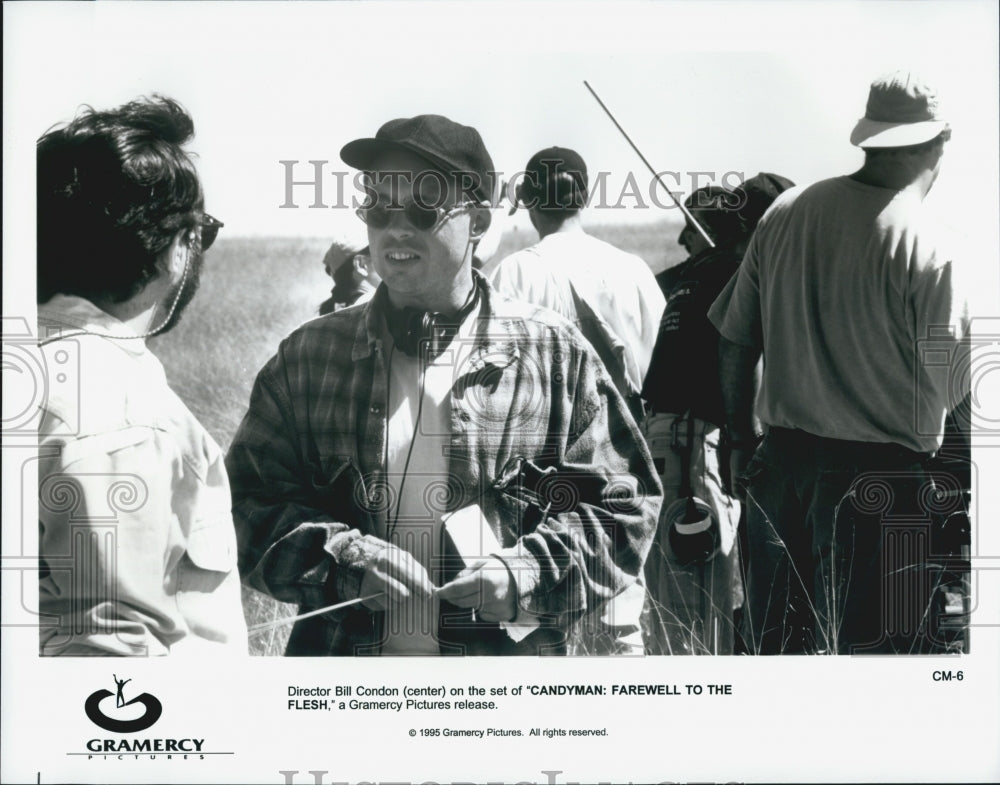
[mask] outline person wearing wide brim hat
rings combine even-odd
[[[969,330],[968,307],[957,286],[958,266],[924,200],[937,178],[951,130],[940,109],[936,92],[912,73],[899,71],[873,81],[864,114],[850,135],[851,142],[865,150],[865,161],[857,172],[782,192],[759,221],[729,298],[717,298],[708,315],[721,334],[720,359],[732,469],[748,501],[747,642],[755,653],[926,653],[961,648],[961,624],[944,618],[933,587],[948,581],[938,557],[924,558],[917,550],[884,552],[893,542],[924,537],[927,525],[948,505],[929,507],[920,490],[934,485],[925,463],[941,447],[944,416],[964,398],[965,383],[941,384],[939,379],[968,380],[961,343]],[[761,353],[766,360],[755,412],[753,373]],[[754,413],[764,427],[763,443],[757,446]],[[934,353],[924,352],[920,342],[934,335]],[[953,364],[932,369],[942,357]]]
[[[942,118],[936,92],[912,73],[899,71],[877,80],[872,84],[864,116],[858,120],[849,138],[853,145],[866,149],[907,147],[924,143],[933,139],[949,128],[949,123]]]

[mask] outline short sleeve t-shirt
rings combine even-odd
[[[952,255],[917,194],[862,184],[845,176],[784,192],[758,226],[734,285],[715,302],[708,316],[728,341],[763,348],[764,374],[757,415],[768,425],[798,429],[823,437],[881,443],[897,443],[919,452],[932,452],[940,446],[945,413],[961,399],[964,353],[960,344],[969,327],[968,307],[954,286]]]

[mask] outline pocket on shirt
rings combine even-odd
[[[388,487],[386,474],[363,476],[355,460],[339,454],[327,456],[320,454],[320,464],[323,468],[315,471],[310,481],[314,498],[309,502],[337,520],[366,533],[371,533],[377,530],[375,522],[378,517],[387,515],[394,497]]]
[[[180,564],[178,589],[183,592],[198,591],[213,591],[236,567],[236,538],[231,519],[221,516],[218,520],[203,523],[192,529],[187,541],[185,553]]]
[[[42,434],[41,445],[56,444],[61,446],[60,465],[64,471],[76,463],[96,457],[112,456],[121,451],[136,448],[152,439],[156,429],[145,425],[136,425],[99,433],[86,433],[70,437],[48,437]]]

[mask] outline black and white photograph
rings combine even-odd
[[[1000,10],[991,2],[331,2],[28,2],[4,4],[3,530],[2,782],[440,783],[996,781],[1000,776],[1000,535],[996,530],[1000,315]]]

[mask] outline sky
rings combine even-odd
[[[352,211],[343,207],[312,208],[313,186],[294,187],[294,208],[284,208],[286,171],[297,180],[313,179],[311,160],[325,161],[323,202],[335,204],[342,144],[374,133],[385,120],[424,113],[439,113],[479,128],[499,170],[514,174],[536,150],[556,144],[580,151],[592,173],[607,171],[607,202],[623,209],[591,208],[587,221],[608,222],[662,218],[665,211],[650,200],[651,177],[582,83],[588,79],[652,164],[681,195],[732,172],[727,181],[769,170],[803,183],[855,169],[862,156],[847,140],[874,76],[899,67],[914,67],[938,87],[957,132],[939,188],[941,194],[961,192],[968,182],[997,181],[997,12],[993,2],[914,3],[720,2],[688,3],[272,3],[22,3],[5,5],[4,88],[5,118],[16,117],[18,136],[4,136],[19,156],[48,126],[70,119],[83,103],[104,109],[149,92],[171,95],[192,111],[197,135],[190,148],[198,153],[210,211],[226,222],[226,235],[322,236],[357,225]],[[631,172],[644,202],[620,197]],[[343,204],[355,193],[347,176]],[[671,203],[653,187],[661,204]]]

